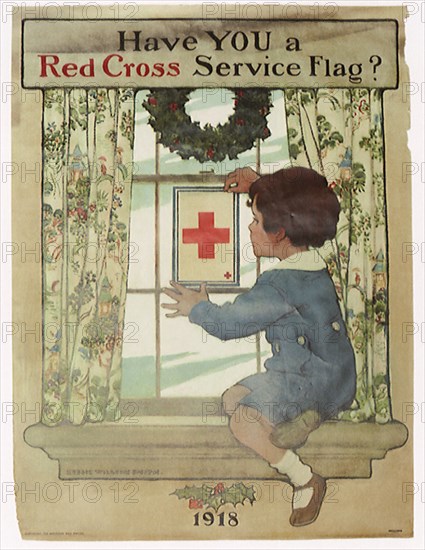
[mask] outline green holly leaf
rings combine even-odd
[[[242,503],[243,505],[243,501],[241,499],[241,493],[239,489],[234,485],[233,486],[229,488],[227,492],[226,497],[227,502],[231,504],[232,504],[235,508],[238,503]]]
[[[225,504],[225,501],[223,497],[223,493],[219,493],[215,495],[214,494],[210,494],[203,500],[205,508],[209,508],[209,507],[213,508],[216,513],[220,507]]]
[[[181,489],[177,489],[172,493],[170,494],[175,495],[180,499],[203,499],[203,487],[190,486],[185,486],[185,487]]]
[[[245,500],[249,500],[249,501],[252,505],[255,500],[255,496],[254,487],[252,486],[247,486],[243,483],[239,483],[235,484],[231,487],[233,488],[234,486],[234,489],[237,495],[239,495],[240,500],[238,501],[243,504]]]
[[[192,486],[187,486],[177,490],[170,494],[176,495],[179,499],[191,499],[202,500],[205,509],[212,507],[216,513],[222,505],[229,504],[235,507],[238,503],[243,505],[247,499],[252,505],[256,500],[254,486],[246,486],[243,482],[233,484],[231,487],[225,487],[221,492],[215,492],[215,487],[205,484],[200,487]]]

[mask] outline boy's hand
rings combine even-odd
[[[239,168],[232,172],[227,175],[224,186],[224,191],[230,192],[243,193],[247,193],[252,183],[260,177],[253,169],[247,166],[243,168]]]
[[[174,281],[169,281],[175,290],[164,288],[163,292],[168,296],[177,302],[173,304],[164,303],[160,306],[166,309],[172,309],[177,310],[173,313],[166,314],[166,317],[188,316],[193,306],[202,301],[208,301],[209,297],[206,288],[206,283],[202,283],[199,291],[189,289],[184,286],[179,284]]]

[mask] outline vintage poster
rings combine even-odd
[[[14,424],[14,499],[22,539],[54,541],[291,540],[376,537],[407,538],[413,537],[413,435],[414,399],[412,258],[416,250],[411,239],[411,181],[415,171],[407,144],[411,87],[404,51],[406,10],[400,5],[349,6],[338,3],[216,3],[171,4],[74,2],[34,6],[13,5],[12,66],[12,156],[19,169],[12,175],[12,242],[8,246],[13,276],[13,321],[7,330],[13,341],[13,400],[6,412]]]

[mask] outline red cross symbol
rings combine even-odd
[[[198,228],[186,228],[182,230],[183,242],[185,244],[198,244],[198,259],[215,259],[215,250],[214,245],[220,243],[230,243],[230,228],[214,228],[214,212],[198,212]]]
[[[225,274],[224,272],[224,277],[228,280],[230,279],[232,275],[231,274],[228,270]]]

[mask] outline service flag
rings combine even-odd
[[[184,284],[197,284],[204,282],[218,286],[234,286],[239,284],[239,266],[237,250],[238,206],[237,197],[232,193],[225,193],[222,188],[189,187],[176,187],[174,193],[174,279]]]

